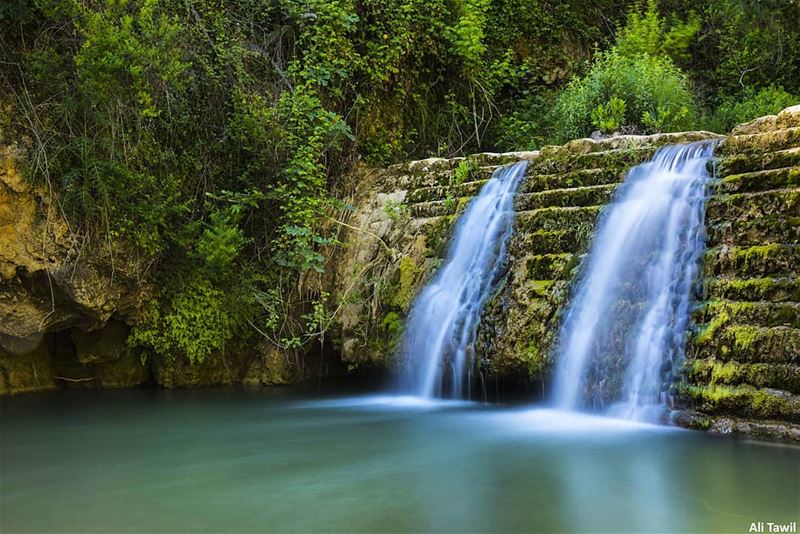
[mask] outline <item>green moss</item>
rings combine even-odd
[[[421,269],[414,258],[410,256],[405,256],[399,261],[398,272],[398,282],[394,294],[390,298],[389,302],[394,305],[404,310],[409,309],[415,295],[417,288],[417,284]]]
[[[565,278],[569,273],[570,263],[575,255],[567,253],[565,254],[552,254],[534,255],[529,257],[525,260],[527,272],[530,279],[541,280],[553,280]]]
[[[558,231],[588,226],[593,227],[600,211],[600,206],[592,206],[579,208],[563,207],[552,207],[517,213],[515,225],[520,232],[549,231]]]
[[[733,335],[735,347],[740,350],[746,350],[753,346],[753,344],[757,341],[760,332],[760,328],[747,325],[734,325],[727,330]]]
[[[732,323],[745,324],[756,326],[789,326],[795,328],[800,328],[800,306],[793,302],[774,303],[770,302],[759,302],[719,300],[721,301],[710,301],[706,306],[705,311],[712,314],[725,314]]]
[[[533,338],[523,352],[523,357],[527,364],[528,372],[530,378],[538,378],[542,376],[547,364],[547,359],[540,346],[540,341],[536,336],[532,336]]]
[[[551,290],[557,282],[556,280],[534,280],[530,287],[531,292],[536,296],[541,298],[547,296]]]
[[[740,193],[766,191],[771,189],[788,188],[797,187],[800,183],[800,168],[784,168],[750,172],[746,172],[739,174],[729,175],[722,179],[718,186],[718,191],[729,193]]]
[[[774,418],[796,420],[800,417],[800,407],[796,397],[786,397],[761,389],[746,385],[733,386],[721,385],[698,386],[694,385],[683,385],[679,388],[681,393],[698,402],[701,410],[710,413],[727,413],[759,418]]]
[[[712,340],[715,334],[718,330],[729,322],[730,318],[727,314],[723,312],[716,315],[710,322],[703,326],[700,330],[694,337],[694,343],[700,345],[707,343]]]
[[[709,280],[708,289],[710,296],[732,300],[749,301],[768,301],[773,302],[800,301],[800,279],[793,277],[780,278],[770,277],[739,279],[718,278]]]
[[[717,247],[707,250],[705,261],[705,271],[707,276],[713,277],[725,273],[729,273],[740,278],[754,278],[778,275],[794,275],[800,262],[800,246],[771,243],[767,245],[744,247],[733,246],[727,247]]]
[[[763,260],[779,252],[781,248],[776,244],[772,243],[767,245],[759,246],[754,246],[742,249],[737,249],[732,252],[731,258],[737,261],[742,261],[746,264],[754,260]]]

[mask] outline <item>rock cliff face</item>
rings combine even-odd
[[[60,215],[53,199],[46,194],[44,188],[34,187],[23,179],[17,166],[20,155],[5,147],[0,153],[0,392],[36,391],[55,388],[59,381],[75,383],[92,380],[105,387],[119,387],[141,383],[141,364],[130,366],[130,360],[139,360],[118,349],[108,348],[109,344],[124,342],[128,330],[123,321],[148,298],[149,288],[143,281],[144,268],[121,251],[112,249],[103,240],[90,240],[88,236],[78,238]],[[83,333],[95,331],[91,339]]]

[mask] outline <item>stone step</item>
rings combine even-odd
[[[796,394],[800,392],[800,365],[773,363],[742,363],[734,361],[723,362],[712,358],[692,360],[687,366],[687,378],[690,383],[698,384],[721,385],[733,386],[747,384],[759,388],[775,388]]]
[[[606,169],[613,169],[623,174],[629,168],[649,160],[656,151],[654,147],[646,147],[621,150],[600,150],[593,152],[576,153],[565,147],[544,147],[542,151],[542,156],[536,160],[532,161],[528,168],[528,175],[541,174],[565,174],[581,170],[601,168]]]
[[[755,363],[783,363],[800,364],[800,330],[787,327],[764,327],[721,323],[700,325],[699,330],[692,339],[690,352],[699,358],[714,358],[721,361],[731,361]]]
[[[800,148],[791,148],[782,150],[752,154],[732,154],[720,157],[717,161],[717,175],[723,178],[739,174],[778,169],[790,167],[800,166]]]
[[[582,252],[591,237],[590,226],[574,228],[550,231],[540,230],[532,232],[522,232],[515,234],[509,243],[508,252],[513,255],[528,254],[569,253]]]
[[[706,251],[704,272],[707,277],[714,277],[726,273],[734,273],[738,276],[753,277],[762,277],[776,275],[792,276],[797,274],[800,267],[800,245],[785,245],[772,243],[767,245],[746,247],[730,246],[715,247]]]
[[[515,221],[515,230],[520,233],[524,232],[570,230],[570,229],[591,231],[594,226],[602,206],[587,206],[585,207],[554,207],[518,212]]]
[[[449,187],[459,184],[454,183],[455,175],[453,169],[441,169],[425,173],[392,174],[391,172],[387,172],[385,176],[381,177],[379,189],[387,192],[404,189],[410,192],[420,189],[440,187]],[[463,183],[479,181],[484,181],[489,179],[497,167],[492,166],[475,168],[470,171],[468,178]]]
[[[729,278],[711,278],[706,281],[705,293],[708,299],[723,299],[741,301],[796,302],[800,302],[800,277],[788,277],[786,278],[757,278],[751,279]]]
[[[575,203],[586,203],[574,207],[583,208],[596,208],[596,200],[605,201],[610,197],[610,189],[588,187],[584,188],[568,189],[531,194],[520,194],[515,200],[515,208],[521,213],[530,213],[547,209],[570,209],[574,206],[560,206],[558,202],[568,202],[574,192]],[[422,201],[409,204],[411,216],[417,218],[423,218],[447,216],[460,213],[474,196],[451,197],[441,200]],[[546,204],[555,203],[553,207],[538,204]],[[531,208],[527,204],[532,204]]]
[[[637,165],[650,159],[657,149],[663,146],[710,139],[718,139],[723,136],[709,132],[696,131],[654,134],[645,136],[621,135],[596,140],[590,139],[579,139],[571,141],[562,146],[545,146],[540,151],[540,157],[534,162],[543,173],[566,172],[579,168],[586,168],[589,163],[602,163],[594,166],[601,167],[613,166],[625,168]]]
[[[449,195],[451,198],[472,197],[477,195],[482,187],[489,179],[482,179],[458,184],[439,186],[430,186],[409,190],[406,199],[407,204],[412,204],[424,202],[445,200]]]
[[[411,216],[415,218],[422,218],[441,217],[454,215],[458,213],[471,201],[473,197],[462,197],[458,198],[452,198],[444,200],[421,202],[409,205]]]
[[[522,193],[517,195],[514,202],[516,211],[525,211],[550,207],[581,207],[605,204],[609,201],[616,185],[601,185],[572,188],[556,189],[533,193]]]
[[[758,388],[748,385],[741,385],[737,386],[682,384],[679,388],[680,394],[696,406],[701,412],[714,415],[722,414],[763,419],[785,420],[792,422],[800,422],[800,396],[791,393],[783,390],[769,388]]]
[[[547,173],[539,172],[535,169],[529,169],[519,188],[518,194],[534,193],[556,189],[561,189],[616,184],[622,181],[624,177],[624,172],[618,168],[604,168],[588,167],[586,168],[560,173]]]
[[[757,192],[719,195],[712,198],[707,202],[706,219],[710,225],[723,221],[744,221],[779,215],[800,217],[800,188],[794,188]]]
[[[775,441],[783,443],[800,443],[800,424],[795,424],[784,421],[757,420],[730,416],[711,416],[694,411],[686,410],[673,411],[670,417],[673,424],[687,428],[723,434],[730,434],[747,438]]]
[[[721,143],[719,150],[720,155],[734,154],[767,153],[800,147],[800,127],[795,126],[783,129],[749,134],[735,135],[731,135]]]
[[[707,240],[708,246],[727,245],[750,246],[773,243],[786,244],[800,244],[800,217],[789,217],[778,215],[743,221],[739,220],[723,221],[707,225]]]
[[[696,323],[706,323],[718,321],[723,317],[726,322],[768,327],[779,326],[786,326],[794,328],[800,328],[800,303],[794,302],[788,302],[772,303],[774,302],[718,300],[700,304],[693,313]]]
[[[527,255],[518,261],[518,265],[524,265],[525,270],[524,275],[527,280],[562,280],[569,279],[572,270],[577,264],[578,256],[574,254],[566,253],[554,254]]]
[[[797,155],[799,161],[794,164],[799,166],[791,166],[733,174],[720,172],[720,176],[725,176],[719,182],[716,187],[717,192],[721,194],[765,191],[775,189],[800,187],[800,153],[800,149],[793,149],[789,151]]]

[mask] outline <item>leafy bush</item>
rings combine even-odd
[[[781,87],[771,86],[762,89],[748,88],[740,96],[727,98],[715,111],[708,124],[708,129],[718,132],[727,132],[737,125],[762,116],[775,114],[789,106],[800,104],[800,95],[792,95]]]
[[[635,9],[628,13],[625,27],[621,29],[616,40],[615,49],[621,56],[634,57],[645,54],[655,57],[668,57],[675,61],[688,58],[687,50],[692,43],[700,29],[701,22],[699,18],[694,12],[690,13],[687,21],[673,20],[672,24],[668,24],[666,19],[660,15],[657,2],[653,0],[648,0],[646,8],[641,12]]]
[[[613,96],[607,104],[600,104],[593,110],[591,115],[593,125],[599,129],[602,133],[611,133],[617,131],[623,125],[626,107],[625,101]]]
[[[694,97],[690,90],[687,78],[669,59],[644,54],[633,57],[624,56],[614,50],[599,54],[586,76],[573,80],[558,97],[550,119],[553,129],[553,141],[560,142],[590,134],[593,126],[593,112],[596,117],[600,108],[606,113],[614,100],[614,123],[641,132],[674,131],[691,128],[696,119]]]

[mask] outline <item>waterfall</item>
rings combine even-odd
[[[564,409],[609,408],[610,414],[631,419],[655,420],[663,413],[673,370],[682,363],[690,318],[692,293],[704,245],[704,218],[706,186],[710,177],[707,167],[715,145],[710,141],[660,148],[650,161],[630,170],[623,184],[617,188],[612,202],[604,211],[589,253],[583,261],[571,303],[564,317],[556,352],[558,359],[554,388],[556,406]]]
[[[468,398],[473,361],[475,333],[483,304],[490,293],[505,256],[505,243],[512,232],[514,195],[528,162],[520,162],[514,165],[498,168],[460,218],[446,259],[433,279],[423,290],[413,303],[407,325],[404,349],[408,372],[405,378],[404,390],[423,397],[446,396],[458,398]]]

